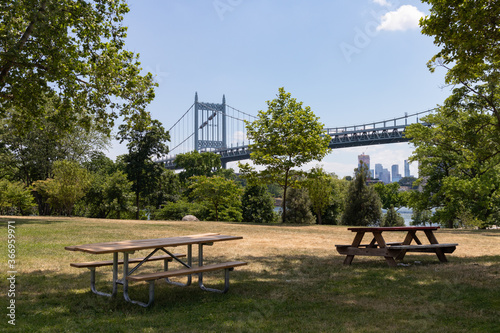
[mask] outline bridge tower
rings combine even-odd
[[[226,106],[225,95],[223,95],[222,104],[199,102],[197,91],[195,94],[195,104],[194,102],[195,114],[194,119],[195,123],[194,146],[195,151],[209,151],[212,149],[223,149],[227,148],[226,117]]]

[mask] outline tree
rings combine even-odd
[[[345,202],[345,209],[342,218],[342,224],[345,225],[358,226],[379,225],[381,221],[381,201],[377,193],[372,186],[366,186],[366,172],[355,172],[355,179],[350,183]],[[366,165],[362,164],[362,168],[367,169]]]
[[[156,184],[145,198],[146,204],[150,207],[152,211],[158,209],[167,202],[175,202],[179,200],[181,196],[181,186],[178,174],[173,171],[174,170],[163,169],[161,174]]]
[[[328,145],[330,140],[328,136],[323,134],[323,125],[309,107],[302,108],[302,102],[297,102],[290,94],[285,92],[284,88],[280,88],[277,98],[271,101],[267,101],[268,111],[259,111],[257,120],[246,123],[247,134],[250,141],[249,148],[251,152],[250,156],[254,164],[267,166],[265,170],[261,171],[258,177],[261,183],[270,184],[275,183],[283,187],[282,214],[283,222],[286,222],[286,203],[287,189],[294,186],[294,181],[291,177],[295,168],[314,160],[321,160],[329,151]],[[253,171],[248,165],[239,167],[249,176]]]
[[[150,194],[155,188],[163,172],[163,168],[160,163],[156,163],[151,159],[155,157],[159,158],[168,153],[168,148],[164,141],[170,140],[169,134],[163,127],[160,121],[151,118],[149,113],[145,114],[135,114],[131,117],[123,124],[119,126],[119,132],[117,137],[121,142],[128,141],[128,154],[124,156],[125,170],[129,180],[133,182],[133,190],[135,193],[136,215],[136,219],[139,219],[140,207],[140,196]]]
[[[336,225],[341,224],[341,218],[343,214],[345,207],[345,203],[349,185],[349,181],[343,179],[339,179],[334,177],[332,180],[333,189],[332,190],[330,203],[322,215],[322,223],[325,224]]]
[[[180,154],[176,155],[174,163],[180,168],[184,170],[179,173],[180,180],[184,182],[188,179],[193,176],[205,176],[209,177],[213,175],[218,172],[221,168],[221,162],[220,155],[212,152],[203,152],[193,151],[188,153]]]
[[[228,180],[220,176],[214,176],[210,177],[202,176],[195,176],[192,178],[193,182],[190,186],[192,190],[191,196],[197,201],[204,204],[211,209],[214,213],[215,220],[218,222],[222,211],[229,209],[233,214],[235,206],[238,210],[241,203],[240,198],[242,191],[234,181]],[[239,220],[241,220],[241,211],[239,214]],[[231,214],[227,214],[226,217],[232,216]]]
[[[407,205],[407,201],[404,193],[399,191],[400,187],[399,183],[395,183],[385,184],[380,182],[373,185],[373,187],[378,194],[381,200],[383,209],[398,208],[395,210],[399,210],[402,206],[403,207]]]
[[[132,211],[133,205],[133,199],[134,195],[132,191],[132,182],[128,181],[126,174],[120,170],[112,171],[100,170],[102,171],[92,174],[92,181],[84,199],[86,215],[90,217],[101,218],[108,218],[112,217],[121,218],[121,214]]]
[[[421,0],[431,5],[429,16],[421,19],[420,24],[423,34],[434,37],[434,43],[442,49],[429,61],[428,66],[432,72],[436,64],[447,69],[446,84],[461,85],[454,90],[454,95],[461,96],[471,94],[479,97],[490,112],[495,116],[497,129],[500,130],[500,109],[498,101],[500,90],[499,84],[500,80],[500,32],[498,28],[500,24],[500,7],[497,0],[452,1],[448,0]]]
[[[129,10],[125,0],[109,1],[105,0],[83,1],[27,0],[2,1],[0,28],[0,118],[4,118],[9,113],[12,117],[12,125],[26,133],[34,125],[36,126],[48,116],[58,128],[69,130],[76,126],[88,129],[93,121],[98,118],[98,130],[108,132],[112,129],[113,121],[120,115],[125,116],[133,111],[142,112],[147,104],[154,98],[154,85],[151,73],[144,76],[140,75],[141,68],[136,55],[124,49],[127,28],[122,25],[123,17]],[[39,107],[45,104],[47,100],[52,100],[56,114],[49,114]]]
[[[435,0],[422,0],[431,5],[430,15],[421,20],[422,33],[434,37],[434,43],[442,49],[428,62],[429,70],[434,71],[436,66],[444,67],[447,71],[445,81],[449,84],[455,85],[454,91],[437,113],[426,118],[429,127],[415,126],[407,132],[409,137],[413,137],[416,148],[413,159],[420,162],[421,177],[418,182],[423,186],[423,192],[411,197],[414,208],[420,211],[435,208],[434,219],[449,227],[460,225],[465,220],[480,221],[487,224],[492,222],[499,215],[498,203],[499,176],[500,118],[500,32],[498,28],[500,21],[500,8],[498,1],[482,0],[467,1]]]
[[[322,215],[330,205],[333,202],[334,176],[325,172],[322,167],[317,167],[312,169],[307,175],[307,177],[304,182],[305,187],[307,188],[312,208],[318,218],[318,224],[322,224]]]
[[[40,196],[45,198],[48,204],[56,211],[62,214],[71,215],[74,206],[77,201],[85,196],[87,190],[90,184],[90,176],[87,170],[74,161],[63,160],[54,162],[54,178],[50,179],[37,181],[33,185],[35,190]],[[45,202],[39,200],[39,206]]]
[[[400,215],[394,207],[395,206],[390,206],[383,218],[382,222],[382,226],[386,227],[399,226],[404,226],[405,222],[404,218]]]
[[[312,224],[316,221],[311,211],[311,202],[308,193],[307,189],[303,188],[291,188],[288,196],[287,197],[287,203],[286,207],[288,215],[287,223],[302,224]]]
[[[4,215],[7,213],[14,215],[18,214],[25,215],[29,214],[33,209],[35,205],[33,196],[30,189],[25,187],[21,182],[10,182],[3,178],[0,182],[0,214]]]
[[[276,216],[274,212],[274,201],[263,185],[250,185],[245,187],[241,202],[242,208],[242,218],[244,222],[263,223],[270,223],[274,221]]]
[[[412,217],[411,225],[417,226],[421,225],[425,226],[428,222],[430,226],[431,225],[431,221],[432,213],[430,210],[420,210],[414,209],[412,215],[411,219]]]
[[[52,177],[52,166],[54,161],[67,159],[82,162],[88,161],[95,152],[105,149],[109,146],[109,139],[106,135],[91,128],[88,131],[76,125],[70,133],[57,128],[55,124],[47,120],[40,120],[41,127],[33,126],[29,126],[29,132],[23,133],[18,131],[12,124],[10,119],[3,119],[3,126],[0,130],[0,138],[5,148],[5,158],[0,161],[2,168],[6,168],[11,170],[12,178],[24,182],[26,186],[31,185],[34,181],[47,179]],[[46,105],[42,108],[46,110],[52,106]]]
[[[408,188],[414,189],[418,189],[418,187],[414,185],[414,182],[418,179],[412,176],[410,177],[404,177],[398,181],[398,184],[401,186],[410,187]]]
[[[482,100],[477,96],[471,96],[465,100],[452,105],[450,100],[435,114],[427,116],[423,119],[429,126],[413,124],[407,130],[407,134],[416,148],[410,160],[419,160],[419,183],[423,188],[423,192],[412,196],[411,204],[414,209],[421,210],[428,210],[435,208],[434,218],[439,222],[448,227],[460,225],[461,216],[471,215],[485,223],[493,223],[499,211],[500,199],[500,139],[495,130],[495,117],[489,112],[481,108]]]

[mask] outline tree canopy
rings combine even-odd
[[[421,0],[431,5],[430,15],[420,20],[423,34],[434,37],[434,43],[442,49],[429,61],[428,65],[432,72],[437,65],[447,68],[446,83],[460,86],[455,89],[454,94],[461,95],[470,94],[477,95],[494,115],[496,119],[497,127],[500,131],[499,85],[500,79],[500,1],[496,0]]]
[[[465,216],[471,215],[485,222],[492,222],[492,219],[498,216],[498,208],[500,204],[500,139],[495,131],[496,123],[494,116],[473,104],[473,99],[481,99],[477,96],[461,105],[451,105],[442,107],[438,113],[428,116],[423,119],[429,126],[414,124],[407,130],[416,148],[411,159],[419,161],[420,182],[423,186],[423,192],[413,196],[410,201],[415,209],[422,210],[436,208],[435,219],[449,227],[453,227]]]
[[[423,188],[423,192],[412,195],[409,203],[418,211],[436,208],[434,219],[450,227],[464,224],[465,221],[474,221],[474,224],[487,224],[498,218],[500,179],[500,48],[500,4],[498,0],[453,1],[449,0],[422,0],[431,5],[430,15],[420,20],[422,33],[434,37],[434,42],[441,50],[427,63],[432,72],[436,66],[442,66],[447,70],[445,82],[454,86],[453,92],[436,114],[429,115],[424,120],[428,126],[414,124],[406,131],[416,148],[411,160],[418,160],[420,177],[418,182]]]
[[[95,0],[91,1],[45,0],[9,0],[0,4],[0,104],[0,118],[10,117],[14,126],[26,133],[33,122],[38,125],[42,119],[47,118],[59,128],[70,130],[76,125],[87,129],[94,125],[100,130],[107,132],[111,130],[114,120],[120,115],[127,115],[133,112],[142,112],[154,96],[154,85],[151,73],[144,76],[140,75],[141,70],[137,55],[124,49],[127,28],[122,25],[123,17],[129,10],[125,0]],[[56,112],[46,113],[42,107],[50,99]]]

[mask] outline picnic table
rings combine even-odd
[[[192,281],[192,275],[198,275],[198,283],[201,290],[224,293],[229,289],[229,272],[236,267],[246,265],[246,262],[236,261],[214,264],[204,265],[203,247],[212,245],[217,242],[242,239],[244,237],[224,235],[216,233],[203,234],[153,239],[129,240],[71,246],[64,247],[70,251],[79,251],[94,254],[113,254],[113,260],[76,263],[72,263],[71,267],[82,268],[88,268],[91,272],[91,290],[96,294],[111,297],[116,296],[119,283],[123,288],[123,293],[125,301],[145,307],[150,306],[154,300],[154,282],[162,278],[168,283],[183,286],[189,286]],[[97,291],[95,285],[96,267],[112,266],[113,277],[112,282],[112,293]],[[131,300],[128,293],[129,281],[144,281],[149,283],[149,303]],[[218,270],[225,270],[225,284],[222,290],[205,287],[203,283],[203,273]],[[164,264],[163,271],[151,273],[134,274],[145,262],[163,260]],[[147,250],[151,252],[144,257],[131,259],[129,255],[140,250]],[[173,253],[165,248],[187,246],[187,254],[179,253]],[[198,265],[193,265],[193,258],[192,249],[193,245],[198,245]],[[168,262],[176,261],[184,267],[174,270],[168,270]],[[187,283],[182,283],[169,280],[175,276],[187,276]],[[123,265],[122,279],[117,278],[119,274],[118,266]],[[128,268],[130,263],[137,263],[133,269]],[[153,256],[158,252],[164,252],[162,256]],[[123,253],[123,259],[119,259],[119,253]]]
[[[347,229],[355,233],[353,242],[349,245],[336,245],[337,251],[341,254],[346,255],[343,265],[350,265],[356,255],[367,256],[383,256],[389,266],[393,267],[397,266],[395,259],[402,261],[407,252],[422,252],[435,253],[441,262],[448,262],[445,253],[453,253],[458,244],[440,244],[433,233],[440,227],[421,227],[415,226],[413,227],[353,227]],[[386,242],[383,236],[383,232],[407,232],[404,240],[400,242]],[[417,236],[417,231],[422,231],[426,236],[430,244],[423,244]],[[370,243],[362,244],[363,237],[367,233],[371,233],[373,237]],[[416,244],[412,245],[413,240]]]

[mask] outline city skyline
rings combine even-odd
[[[397,182],[401,179],[405,177],[417,177],[412,175],[410,171],[410,164],[407,159],[403,160],[403,174],[400,174],[399,171],[400,164],[391,164],[390,169],[384,167],[383,163],[375,163],[373,170],[370,164],[370,155],[363,153],[358,156],[358,161],[357,166],[359,170],[361,163],[363,163],[368,166],[369,173],[372,179],[378,179],[386,184],[393,182]]]

